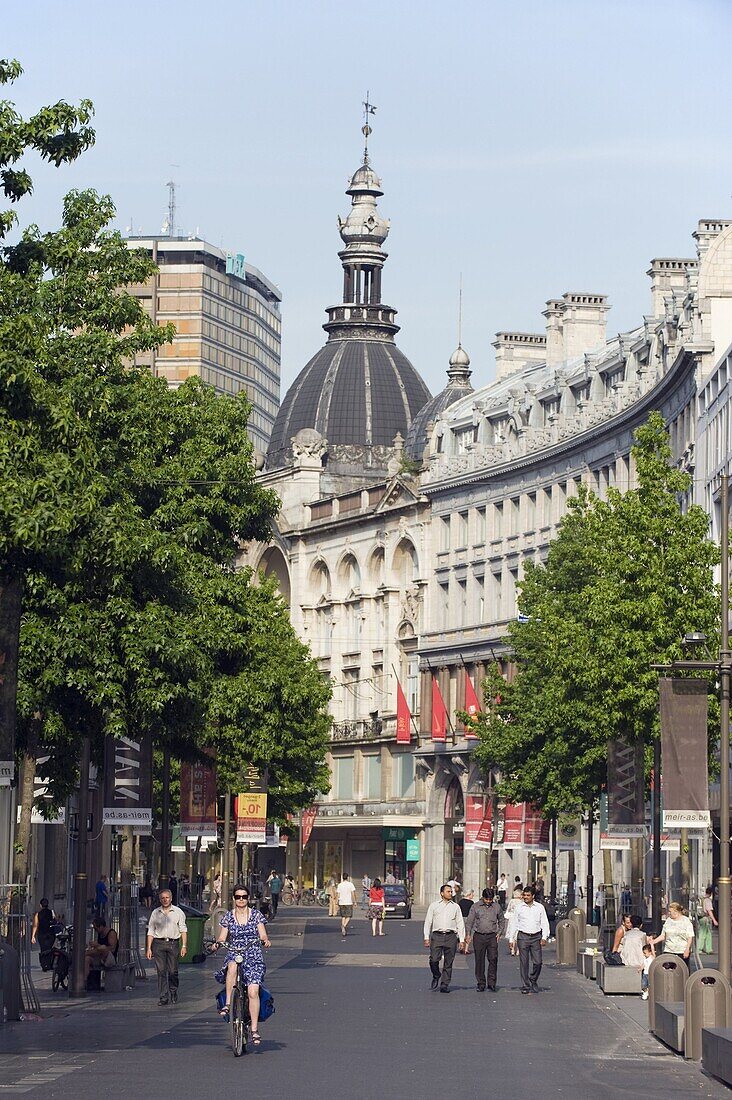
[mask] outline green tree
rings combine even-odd
[[[512,682],[500,685],[500,700],[480,719],[478,754],[486,766],[494,764],[502,769],[502,791],[511,801],[533,800],[551,814],[577,810],[592,802],[606,779],[607,740],[614,738],[648,743],[658,735],[658,676],[649,666],[681,657],[682,636],[691,629],[704,631],[714,646],[719,612],[718,593],[712,578],[719,551],[708,537],[709,518],[700,506],[687,506],[691,478],[673,466],[663,418],[657,411],[637,432],[632,453],[639,487],[624,493],[612,488],[604,501],[583,488],[570,505],[544,565],[527,565],[518,604],[527,621],[512,624],[508,633],[517,672]],[[499,695],[495,672],[485,685],[488,699]]]

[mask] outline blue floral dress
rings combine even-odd
[[[235,961],[236,953],[241,953],[244,957],[241,969],[247,984],[262,984],[266,970],[262,942],[259,936],[258,926],[267,922],[258,910],[252,909],[246,924],[238,924],[232,911],[225,913],[220,919],[220,926],[229,930],[226,942],[226,953],[223,965],[215,976],[216,980],[224,984],[228,963]]]

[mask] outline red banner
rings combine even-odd
[[[515,805],[507,804],[505,808],[503,840],[504,846],[508,848],[519,847],[523,844],[524,829],[523,831],[525,808],[525,803]]]
[[[432,682],[432,718],[431,729],[433,741],[446,742],[447,713],[444,701],[435,677],[433,675]]]
[[[465,838],[465,849],[484,848],[490,848],[492,844],[492,801],[490,797],[468,795],[466,799]]]
[[[477,695],[466,669],[465,672],[465,709],[472,720],[477,720],[480,713],[480,708]],[[465,724],[466,739],[477,739],[477,734],[474,728],[474,721],[468,720]]]
[[[318,806],[312,806],[302,812],[302,843],[303,849],[306,847],[311,835],[318,810]]]
[[[402,743],[409,744],[411,741],[411,713],[400,683],[397,678],[397,734],[396,739],[397,743]]]
[[[533,806],[527,804],[525,808],[523,835],[523,843],[526,848],[541,850],[548,850],[550,846],[550,821],[544,818],[540,810]]]
[[[181,763],[180,778],[180,813],[181,831],[185,834],[205,834],[216,835],[217,816],[216,793],[216,776],[212,753],[212,761],[210,765],[199,763]]]

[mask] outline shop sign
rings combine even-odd
[[[420,860],[420,851],[421,843],[419,839],[413,838],[406,840],[406,860],[409,862],[416,862]]]
[[[390,827],[382,827],[382,839],[386,841],[403,841],[415,838],[419,830],[415,828]]]

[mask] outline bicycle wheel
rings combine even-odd
[[[60,972],[56,960],[54,960],[52,971],[52,991],[57,993],[62,983]]]
[[[239,1057],[247,1053],[248,1028],[245,1017],[248,1017],[248,1012],[245,1007],[241,989],[237,986],[233,989],[230,1011],[231,1044],[234,1055]]]

